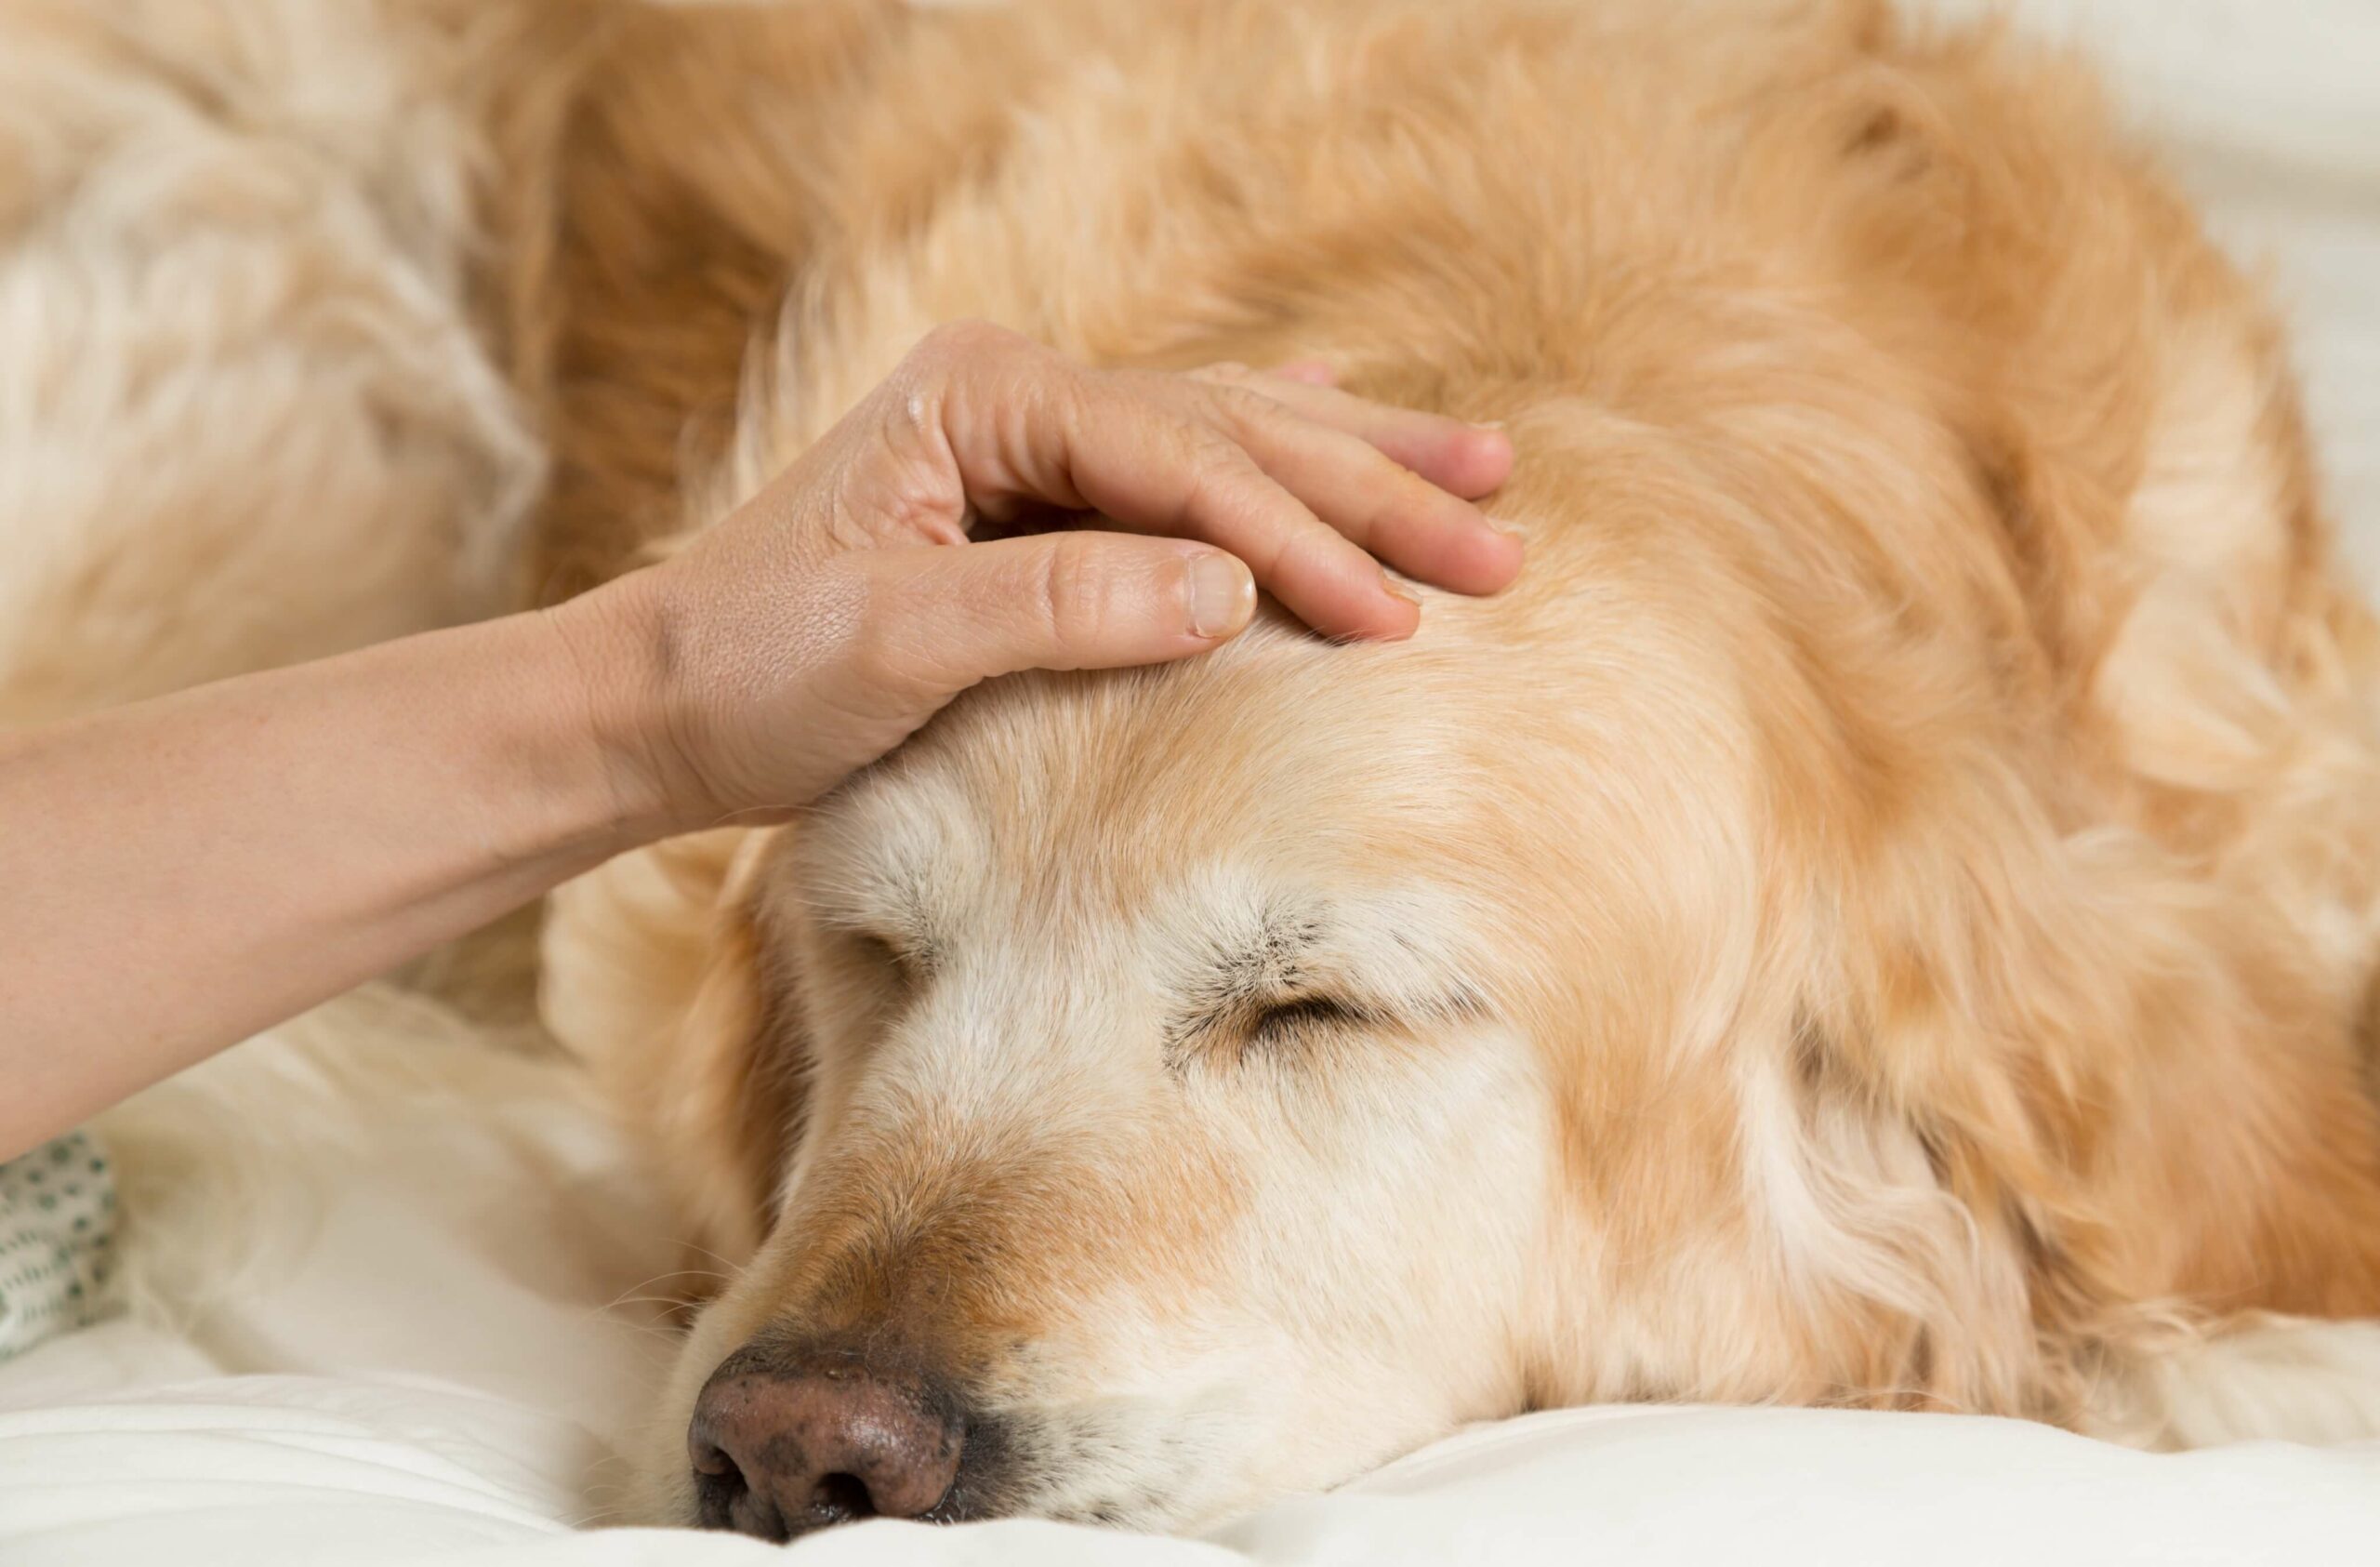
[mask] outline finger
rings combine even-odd
[[[1267,374],[1275,378],[1311,385],[1328,387],[1336,384],[1336,371],[1328,362],[1315,360],[1301,360],[1274,366]]]
[[[1306,623],[1329,636],[1394,640],[1411,635],[1419,622],[1418,602],[1393,585],[1375,559],[1328,525],[1231,438],[1211,408],[1184,397],[1212,395],[1170,377],[1086,377],[1063,425],[1067,482],[1086,504],[1127,528],[1183,537],[1220,547],[1244,561],[1258,583]],[[1421,483],[1381,458],[1382,466],[1412,485]]]
[[[1228,552],[1183,540],[1075,531],[953,548],[912,547],[869,551],[853,558],[868,576],[873,675],[910,696],[947,697],[985,679],[1027,669],[1070,670],[1116,668],[1170,661],[1212,648],[1238,634],[1253,617],[1257,592],[1248,567]]]
[[[1192,373],[1195,379],[1242,387],[1287,405],[1306,418],[1358,438],[1443,489],[1470,500],[1498,489],[1510,475],[1514,456],[1509,438],[1498,428],[1470,424],[1446,416],[1375,403],[1335,389],[1327,372],[1321,380],[1289,373],[1292,365],[1266,376],[1233,364]]]
[[[1128,529],[1200,540],[1231,551],[1292,612],[1327,635],[1356,638],[1408,637],[1419,623],[1418,603],[1392,586],[1377,562],[1321,522],[1231,441],[1205,401],[1223,392],[1159,372],[1090,372],[1020,337],[978,325],[940,328],[911,354],[906,378],[935,389],[929,418],[904,417],[881,421],[896,454],[920,426],[940,438],[942,467],[963,478],[967,498],[996,519],[1032,505],[1098,511]],[[932,537],[901,520],[919,509],[897,498],[901,475],[939,471],[934,461],[907,459],[862,465],[879,495],[856,510],[893,517],[879,541]],[[1249,394],[1234,392],[1258,407],[1276,406]]]
[[[1365,440],[1300,416],[1278,403],[1259,397],[1218,397],[1214,410],[1231,437],[1264,472],[1306,504],[1323,522],[1359,548],[1416,578],[1468,593],[1495,592],[1509,585],[1520,567],[1522,551],[1518,539],[1497,530],[1476,508],[1408,471]]]

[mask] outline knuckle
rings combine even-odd
[[[1101,569],[1100,554],[1089,541],[1078,536],[1057,536],[1043,564],[1041,587],[1042,609],[1054,642],[1068,650],[1098,644],[1111,626],[1113,610],[1105,573]]]
[[[948,418],[968,429],[1016,432],[1065,412],[1081,378],[1073,361],[1026,336],[981,319],[962,319],[936,326],[914,352],[921,376],[941,391]]]
[[[1193,437],[1182,458],[1183,487],[1183,511],[1186,517],[1209,516],[1232,509],[1255,464],[1238,445],[1220,435],[1209,432]]]
[[[862,689],[897,698],[908,697],[931,683],[931,671],[924,669],[917,629],[925,610],[914,590],[896,578],[879,577],[867,586],[852,619],[845,653],[849,670]]]
[[[1249,385],[1233,383],[1213,384],[1208,391],[1208,403],[1216,426],[1236,442],[1244,442],[1262,431],[1291,431],[1304,422],[1286,405]]]
[[[1246,384],[1236,382],[1223,382],[1211,385],[1208,392],[1208,400],[1212,406],[1236,420],[1250,420],[1266,417],[1278,411],[1281,405]]]
[[[979,318],[964,318],[943,323],[931,329],[911,352],[935,365],[953,365],[1013,352],[1027,341],[1018,334]]]

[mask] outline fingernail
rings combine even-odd
[[[1491,530],[1506,538],[1526,542],[1527,533],[1516,525],[1488,516],[1485,521]]]
[[[1193,633],[1213,641],[1233,635],[1249,624],[1255,608],[1255,588],[1250,572],[1236,557],[1221,551],[1203,551],[1189,559],[1185,572],[1189,619]]]
[[[1391,595],[1419,608],[1421,602],[1418,594],[1408,588],[1395,580],[1384,568],[1380,577],[1382,588]]]
[[[1495,432],[1502,432],[1505,428],[1505,421],[1499,419],[1483,421],[1473,421],[1473,428],[1485,431]]]

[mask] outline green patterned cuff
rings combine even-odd
[[[110,1162],[88,1135],[77,1131],[0,1166],[0,1361],[56,1335],[86,1325],[102,1314],[101,1300],[112,1268],[116,1211],[115,1181]]]

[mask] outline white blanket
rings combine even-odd
[[[622,1175],[618,1150],[564,1071],[484,1048],[416,1003],[366,991],[119,1114],[144,1273],[141,1314],[0,1366],[0,1563],[527,1563],[757,1562],[779,1558],[753,1541],[675,1533],[575,1531],[615,1487],[624,1424],[640,1416],[670,1346],[640,1289],[676,1262],[663,1216]],[[885,1521],[831,1533],[795,1547],[804,1561],[1059,1567],[1078,1563],[1718,1562],[2344,1563],[2380,1560],[2380,1447],[2248,1446],[2154,1457],[2017,1423],[1927,1415],[1641,1409],[1558,1412],[1468,1432],[1327,1496],[1290,1501],[1193,1543],[1016,1521],[938,1531]],[[2237,246],[2272,261],[2278,292],[2293,316],[2334,492],[2367,579],[2380,586],[2380,6],[2359,0],[2015,0],[2027,22],[2077,33],[2103,47]]]

